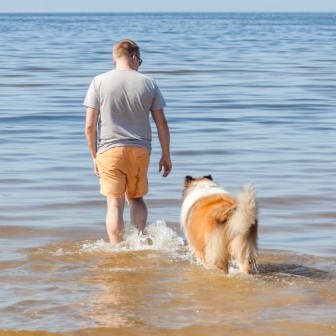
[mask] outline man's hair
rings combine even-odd
[[[140,56],[140,49],[138,45],[133,41],[128,39],[124,39],[119,41],[114,45],[113,50],[113,57],[115,58],[119,58],[119,57],[135,55]]]

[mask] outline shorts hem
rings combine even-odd
[[[102,192],[100,192],[100,194],[108,198],[112,198],[114,199],[118,198],[122,198],[126,196],[129,199],[134,199],[144,197],[147,193],[148,195],[148,191],[144,192],[146,193],[142,193],[138,195],[138,194],[134,196],[133,195],[131,196],[128,195],[127,192],[120,196],[116,196],[116,194],[110,194]]]

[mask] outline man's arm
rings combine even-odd
[[[85,135],[86,139],[89,149],[93,162],[94,167],[94,171],[97,176],[99,176],[99,174],[95,159],[96,159],[97,149],[97,123],[99,112],[99,111],[93,108],[88,107],[86,113]]]
[[[163,177],[167,177],[172,169],[172,165],[170,157],[170,133],[167,121],[163,109],[159,109],[161,110],[156,110],[151,112],[152,116],[157,128],[159,140],[161,146],[162,154],[161,158],[159,162],[159,172],[163,171]]]

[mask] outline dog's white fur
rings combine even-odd
[[[186,220],[189,212],[191,208],[197,200],[203,197],[215,194],[223,194],[223,193],[227,194],[227,192],[216,184],[216,183],[210,180],[204,180],[191,187],[183,201],[182,209],[181,211],[180,220],[181,228],[187,237],[187,229],[186,231],[187,220]]]

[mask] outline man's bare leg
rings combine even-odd
[[[143,198],[142,197],[138,198],[129,199],[130,212],[131,222],[137,229],[139,232],[143,233],[146,226],[148,213],[147,207],[145,202]]]
[[[106,225],[109,238],[111,244],[115,244],[121,242],[123,239],[124,223],[123,218],[123,214],[125,203],[125,197],[121,198],[107,198],[107,206]]]

